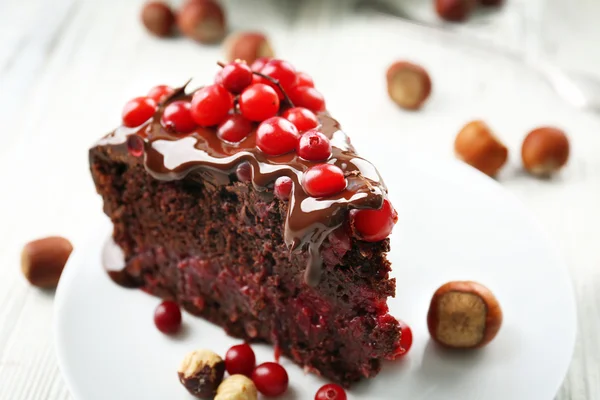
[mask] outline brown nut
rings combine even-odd
[[[257,59],[263,57],[274,57],[274,52],[269,41],[265,35],[259,32],[237,32],[230,35],[226,40],[224,45],[225,57],[229,62],[233,61],[237,59],[244,60],[250,65]]]
[[[431,80],[426,70],[420,66],[406,61],[397,61],[389,67],[386,74],[388,94],[393,101],[401,107],[410,110],[416,110],[420,108],[430,95],[431,89]]]
[[[58,283],[64,267],[73,249],[72,244],[66,239],[62,237],[47,237],[30,242],[25,245],[21,254],[21,270],[26,279],[33,285],[38,287],[47,288],[55,287]]]
[[[212,399],[215,395],[217,388],[222,382],[225,370],[225,363],[217,354],[209,350],[201,349],[187,353],[178,370],[179,379],[190,394],[202,399]]]
[[[225,16],[223,10],[219,4],[212,0],[188,0],[182,7],[177,16],[177,24],[181,32],[188,37],[200,43],[209,44],[220,41],[225,36],[226,30],[226,25]]]
[[[243,375],[236,374],[229,377],[223,381],[217,390],[217,394],[214,400],[257,400],[258,396],[257,389],[252,380]]]
[[[434,340],[444,346],[452,348],[478,348],[486,345],[495,337],[501,327],[503,316],[499,303],[491,291],[481,284],[470,281],[455,281],[446,283],[437,290],[432,298],[427,318],[429,333]]]
[[[465,21],[470,15],[476,5],[476,0],[436,0],[435,4],[437,13],[442,19],[453,22],[458,22]]]
[[[456,156],[463,161],[490,176],[495,176],[502,166],[506,163],[508,156],[508,150],[504,144],[495,136],[487,125],[482,121],[474,121],[469,123],[458,133],[454,144]]]
[[[141,16],[142,23],[151,34],[160,37],[167,37],[172,33],[175,17],[170,7],[165,3],[158,1],[150,1],[145,4],[142,9]]]
[[[522,159],[525,169],[532,174],[541,177],[547,177],[561,169],[567,162],[569,157],[570,149],[569,141],[566,135],[562,130],[551,127],[543,127],[534,130],[529,133],[525,139],[522,146]]]

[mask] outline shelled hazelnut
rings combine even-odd
[[[432,297],[427,318],[429,332],[433,340],[446,347],[455,348],[476,348],[484,346],[494,339],[501,326],[503,317],[501,309],[497,299],[489,289],[478,283],[470,281],[453,281],[445,284],[438,289]]]
[[[202,399],[211,399],[215,396],[217,389],[222,382],[225,370],[225,364],[221,357],[209,350],[201,349],[187,353],[178,370],[179,379],[190,394]]]
[[[566,135],[562,130],[551,127],[543,127],[534,130],[529,133],[525,139],[522,146],[522,159],[524,168],[533,175],[541,177],[547,177],[561,169],[567,162],[569,157],[570,149],[569,141]]]
[[[252,380],[241,374],[236,374],[225,379],[218,388],[214,400],[257,400],[258,396],[257,390]]]
[[[397,61],[389,67],[386,74],[388,94],[393,101],[401,107],[410,110],[416,110],[420,108],[430,95],[431,89],[431,80],[426,70],[422,67],[414,63],[403,61]]]
[[[33,285],[38,287],[47,288],[56,287],[58,283],[65,265],[73,249],[72,245],[67,239],[60,237],[47,237],[27,243],[24,247],[21,254],[21,270],[26,279]]]
[[[463,161],[490,176],[495,176],[503,165],[506,163],[508,156],[508,150],[504,144],[495,136],[487,125],[482,121],[473,121],[464,126],[458,134],[454,144],[456,156]]]
[[[196,41],[205,44],[210,44],[221,41],[226,33],[226,22],[224,13],[222,7],[216,2],[212,0],[188,0],[182,7],[177,16],[177,24],[180,30],[183,34]]]
[[[240,60],[244,60],[250,65],[259,58],[266,57],[270,58],[274,57],[274,51],[267,37],[263,34],[259,32],[236,32],[227,37],[224,46],[225,58],[229,61]]]
[[[167,37],[172,33],[175,20],[175,17],[173,12],[169,6],[163,2],[159,1],[150,1],[145,3],[141,12],[141,20],[146,29],[152,34],[159,37]]]

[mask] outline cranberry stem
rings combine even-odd
[[[267,75],[265,75],[259,72],[253,71],[252,72],[252,73],[263,78],[267,80],[278,87],[279,90],[283,93],[285,100],[289,105],[291,108],[295,107],[293,103],[282,86],[277,79],[275,79]],[[221,62],[217,62],[217,63],[221,68],[225,67],[225,64]]]

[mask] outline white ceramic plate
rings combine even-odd
[[[411,325],[415,336],[413,348],[404,360],[385,364],[381,373],[375,378],[357,385],[349,393],[349,399],[375,399],[548,400],[553,398],[568,368],[575,340],[575,305],[567,269],[541,231],[519,202],[492,180],[456,162],[444,163],[432,160],[418,163],[399,157],[383,157],[377,163],[391,190],[392,200],[399,212],[400,219],[393,235],[391,258],[397,283],[397,297],[389,301],[391,313]],[[103,271],[99,260],[102,247],[111,227],[105,218],[91,221],[88,245],[75,250],[61,279],[56,298],[55,337],[60,367],[75,398],[85,400],[190,399],[177,380],[176,369],[185,352],[207,346],[222,354],[239,340],[226,336],[220,328],[193,316],[184,315],[184,331],[174,338],[163,335],[154,327],[152,315],[158,300],[140,291],[127,290],[113,284]],[[488,286],[498,297],[504,311],[504,324],[497,338],[485,349],[463,353],[442,351],[429,340],[425,320],[430,297],[437,287],[450,280],[476,280]],[[282,359],[292,382],[285,399],[313,399],[316,391],[326,381],[308,374],[288,360]],[[258,344],[255,348],[259,362],[272,361],[272,347]]]

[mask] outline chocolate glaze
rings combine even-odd
[[[340,167],[347,177],[347,188],[338,194],[325,198],[313,198],[304,191],[301,184],[303,173],[316,163],[302,159],[294,152],[279,156],[267,156],[256,147],[254,131],[242,143],[230,144],[218,139],[214,129],[199,128],[190,134],[180,135],[170,132],[162,126],[160,122],[165,105],[175,100],[191,100],[192,94],[185,94],[185,88],[181,88],[161,105],[154,116],[144,125],[135,129],[120,127],[99,141],[99,146],[112,146],[114,151],[127,153],[127,138],[134,134],[143,140],[144,154],[144,165],[148,173],[156,179],[166,181],[187,179],[200,180],[209,187],[228,184],[235,179],[235,168],[244,161],[252,166],[252,183],[256,190],[267,193],[276,179],[281,176],[289,176],[294,184],[290,197],[284,236],[285,241],[291,251],[307,250],[310,257],[305,274],[305,282],[314,287],[320,280],[322,261],[319,250],[326,237],[346,221],[350,209],[380,209],[387,194],[387,189],[378,172],[372,164],[357,155],[346,134],[341,131],[339,123],[326,113],[317,114],[320,125],[319,130],[330,139],[332,147],[332,157],[326,162]]]

